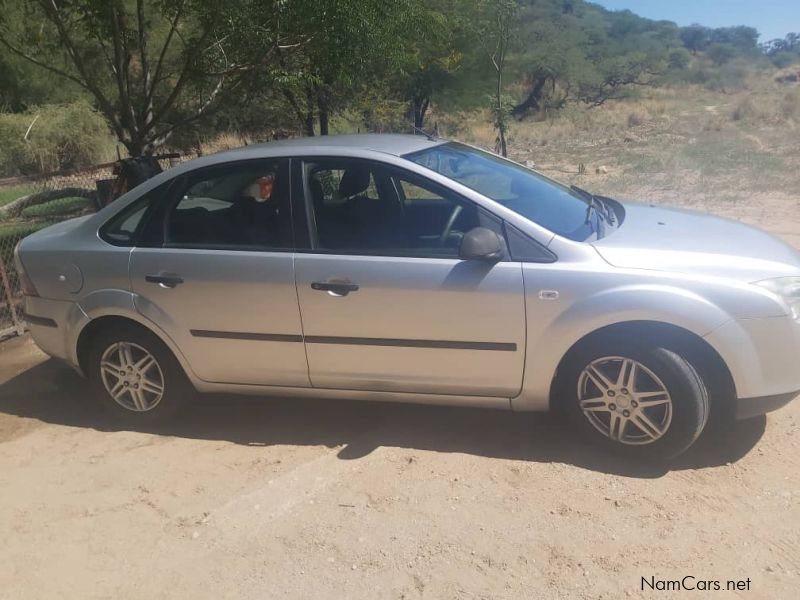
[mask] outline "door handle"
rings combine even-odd
[[[359,291],[359,285],[354,283],[334,282],[314,282],[310,284],[312,289],[318,291],[327,291],[332,295],[341,296],[345,296],[352,292]]]
[[[145,281],[151,283],[155,283],[161,285],[162,287],[173,288],[185,281],[179,276],[175,275],[145,275]]]

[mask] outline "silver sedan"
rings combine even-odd
[[[54,225],[22,240],[15,257],[24,286],[26,317],[38,346],[85,374],[104,406],[132,425],[170,418],[189,403],[195,391],[314,396],[493,407],[521,411],[561,410],[584,436],[635,457],[658,458],[680,454],[698,438],[710,416],[747,418],[778,408],[800,393],[800,252],[764,232],[735,222],[706,215],[599,197],[577,187],[566,187],[517,164],[462,144],[418,136],[362,135],[302,139],[270,143],[196,159],[147,181],[98,213]]]

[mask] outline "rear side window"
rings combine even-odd
[[[131,204],[109,220],[100,230],[100,237],[105,241],[116,246],[130,247],[135,246],[144,225],[148,211],[155,202],[164,196],[172,182],[168,182],[153,189]]]
[[[185,184],[166,216],[164,246],[171,247],[233,249],[287,249],[291,247],[291,235],[289,209],[288,162],[283,160],[252,162],[204,170],[193,175]]]

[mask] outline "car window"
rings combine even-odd
[[[304,168],[307,200],[313,216],[312,222],[314,246],[321,251],[354,254],[446,258],[457,258],[464,233],[477,226],[489,227],[502,235],[499,221],[472,203],[437,185],[411,174],[403,173],[376,163],[330,159],[306,163]]]
[[[166,216],[165,246],[233,249],[287,249],[292,247],[288,215],[288,169],[285,161],[259,161],[254,163],[214,168],[192,176],[185,185],[176,202]]]
[[[171,183],[170,181],[155,188],[132,203],[112,218],[101,228],[100,233],[101,238],[112,244],[120,246],[134,246],[144,222],[144,217],[154,201],[163,197]]]
[[[320,191],[322,203],[327,206],[345,204],[351,196],[346,195],[348,188],[342,186],[342,180],[348,169],[342,169],[330,168],[315,170],[311,175],[313,185]],[[361,191],[361,195],[367,199],[378,200],[378,194],[374,179],[370,171],[368,176],[368,180],[365,188]]]
[[[427,201],[443,201],[444,199],[439,195],[411,182],[398,179],[397,181],[405,206],[417,202],[423,203]]]
[[[496,201],[526,218],[541,225],[555,233],[577,241],[587,239],[594,231],[587,219],[587,200],[569,188],[517,164],[471,147],[450,142],[403,156],[409,160],[462,184]]]

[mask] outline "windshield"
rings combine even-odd
[[[459,143],[450,142],[442,145],[405,155],[405,158],[462,184],[557,234],[578,241],[586,240],[596,229],[596,224],[587,219],[588,200],[567,187],[517,164],[494,155]]]

